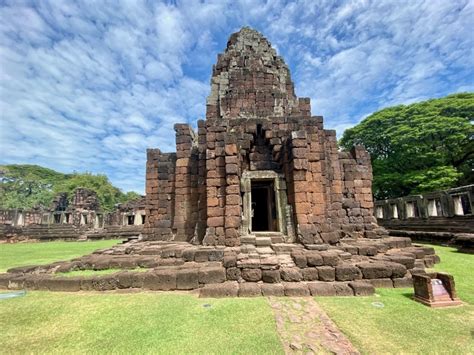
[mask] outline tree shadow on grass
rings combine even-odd
[[[407,298],[411,300],[413,300],[414,294],[414,292],[405,292],[401,294],[402,296]]]

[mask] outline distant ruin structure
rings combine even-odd
[[[0,210],[0,241],[14,242],[28,240],[44,240],[93,239],[137,237],[141,235],[145,221],[145,199],[143,198],[117,205],[113,212],[104,212],[101,208],[99,200],[95,191],[84,188],[77,188],[70,197],[65,193],[58,194],[48,208],[16,209]]]
[[[146,205],[147,221],[144,232],[146,240],[190,241],[197,244],[235,246],[245,243],[269,244],[273,242],[300,243],[307,245],[328,243],[335,244],[342,238],[380,237],[383,233],[373,216],[372,185],[372,173],[369,155],[363,147],[356,147],[349,152],[338,151],[335,131],[324,129],[322,116],[311,116],[310,99],[296,97],[288,66],[260,33],[248,28],[244,28],[231,36],[223,54],[218,55],[217,63],[213,68],[210,94],[207,100],[206,120],[199,120],[197,133],[187,124],[175,124],[177,153],[163,153],[158,149],[148,149],[146,183]]]

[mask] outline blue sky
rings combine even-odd
[[[308,0],[295,2],[246,0],[240,1],[94,1],[0,1],[0,126],[1,163],[23,163],[38,164],[64,172],[83,171],[107,174],[113,183],[126,191],[133,190],[143,193],[146,155],[146,148],[159,148],[165,151],[174,151],[174,124],[180,122],[194,123],[205,116],[205,100],[210,90],[210,74],[218,53],[224,50],[229,35],[245,25],[255,28],[266,36],[289,65],[298,97],[312,97],[312,115],[324,115],[326,128],[336,129],[339,135],[369,114],[386,106],[417,101],[463,91],[474,91],[473,67],[474,63],[474,0],[321,1]]]

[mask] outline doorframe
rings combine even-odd
[[[273,180],[275,202],[277,222],[277,231],[274,233],[282,233],[285,237],[288,233],[286,215],[285,211],[288,207],[286,185],[283,174],[268,170],[263,170],[259,171],[243,171],[241,179],[241,186],[243,209],[243,213],[240,235],[247,235],[252,234],[251,199],[251,181],[268,180]]]

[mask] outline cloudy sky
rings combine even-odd
[[[126,191],[133,190],[143,193],[146,147],[158,147],[167,152],[174,149],[174,122],[194,123],[205,115],[205,99],[208,94],[211,69],[218,53],[223,52],[229,35],[246,24],[264,33],[290,66],[298,97],[312,97],[312,114],[325,116],[325,127],[337,129],[339,135],[369,114],[385,106],[416,101],[462,91],[474,91],[473,67],[474,63],[474,0],[455,0],[299,1],[295,2],[246,0],[240,1],[102,1],[15,1],[0,1],[0,126],[1,163],[23,163],[38,164],[64,172],[83,171],[107,174],[113,183]]]

